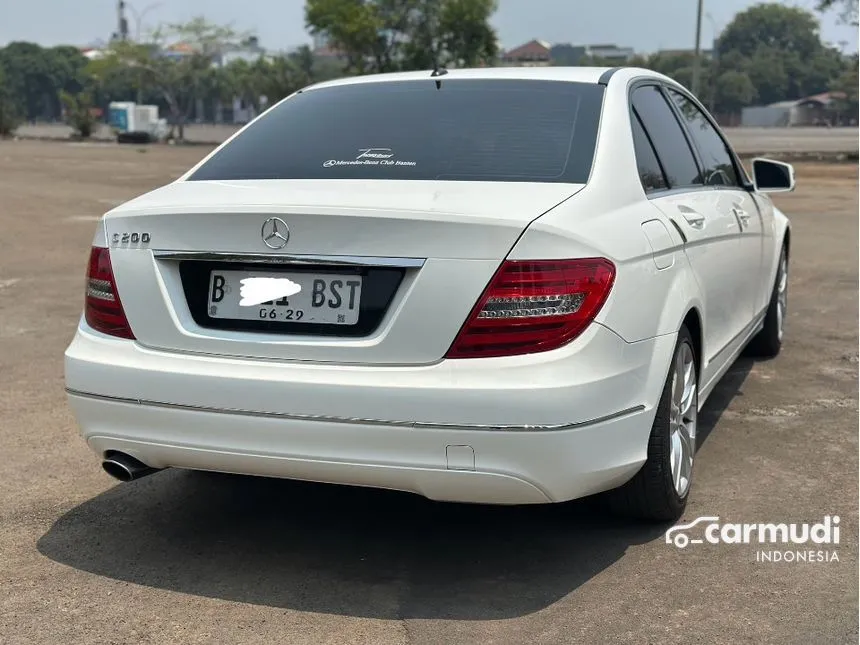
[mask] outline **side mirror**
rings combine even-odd
[[[793,191],[795,187],[795,172],[791,164],[763,158],[755,158],[752,162],[753,181],[756,191],[764,193],[787,192]]]

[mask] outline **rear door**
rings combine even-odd
[[[739,318],[735,324],[739,334],[760,309],[759,302],[762,289],[762,244],[763,222],[758,206],[750,191],[745,188],[742,179],[743,170],[735,162],[727,143],[709,118],[689,96],[674,88],[667,88],[667,95],[672,99],[698,153],[703,169],[705,184],[714,188],[721,196],[717,203],[719,208],[725,211],[725,215],[735,217],[739,227],[739,250],[737,270],[741,275],[735,312]]]
[[[636,153],[641,175],[646,155],[653,153],[658,161],[661,177],[652,169],[643,180],[649,198],[672,222],[685,240],[685,251],[703,295],[704,357],[705,378],[709,378],[708,367],[710,360],[728,346],[739,330],[742,316],[738,314],[737,292],[741,287],[741,274],[737,269],[740,253],[740,226],[737,219],[722,201],[728,198],[728,193],[719,193],[705,184],[701,168],[683,128],[659,85],[646,84],[633,89],[631,99],[634,134],[641,129]]]

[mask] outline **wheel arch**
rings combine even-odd
[[[774,227],[774,250],[777,259],[784,246],[787,256],[790,252],[791,236],[791,224],[789,218],[777,207],[773,205]]]
[[[703,342],[703,336],[701,315],[697,307],[693,306],[688,310],[683,320],[682,325],[688,329],[692,338],[694,346],[693,349],[696,360],[697,380],[701,382]]]

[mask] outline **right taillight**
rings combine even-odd
[[[108,248],[92,247],[87,276],[85,307],[85,318],[88,325],[99,332],[122,338],[135,339],[123,309],[116,286],[112,270],[109,252]]]
[[[485,290],[448,352],[445,358],[499,357],[547,351],[563,346],[578,336],[594,319],[607,299],[615,278],[615,265],[605,258],[585,258],[572,260],[504,261]]]

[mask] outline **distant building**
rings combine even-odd
[[[344,56],[342,52],[332,45],[330,37],[327,34],[320,33],[312,35],[312,53],[315,58],[324,59],[339,59]]]
[[[194,49],[191,44],[183,42],[177,42],[179,43],[174,43],[165,47],[161,50],[161,55],[167,58],[176,59],[181,59],[185,57],[190,56],[194,53]]]
[[[318,47],[315,47],[312,51],[314,57],[321,59],[339,59],[343,57],[343,53],[326,43]]]
[[[580,45],[573,45],[568,43],[552,45],[545,41],[536,39],[505,52],[501,58],[502,64],[516,66],[546,66],[550,65],[571,66],[582,65],[587,59],[599,59],[610,64],[624,65],[635,56],[635,51],[629,47],[621,47],[614,44]]]
[[[105,54],[104,50],[100,48],[90,47],[85,47],[80,49],[81,53],[85,57],[89,60],[95,60],[103,58]]]
[[[105,56],[105,51],[108,47],[108,43],[101,39],[95,39],[86,45],[77,47],[82,55],[91,60],[102,58]]]
[[[236,60],[245,60],[246,62],[253,63],[267,55],[266,50],[260,46],[257,36],[252,36],[237,46],[232,48],[228,51],[222,53],[216,62],[223,66],[228,64]]]
[[[755,106],[742,109],[741,125],[756,127],[782,127],[828,125],[840,125],[844,119],[855,115],[841,115],[838,110],[839,101],[845,98],[845,94],[838,92],[827,92],[798,99],[783,101],[763,106]]]
[[[626,65],[635,55],[635,51],[629,47],[620,47],[614,44],[585,45],[557,44],[552,47],[551,52],[552,61],[554,65],[575,66],[583,64],[588,60],[597,59],[611,64]]]
[[[675,56],[686,56],[693,57],[695,54],[695,50],[691,48],[689,49],[662,49],[657,52],[658,55]],[[700,56],[707,61],[713,59],[715,53],[713,49],[704,49],[700,51]]]
[[[502,53],[501,60],[504,65],[515,66],[548,66],[552,63],[551,54],[551,45],[545,41],[534,39],[524,44]]]
[[[614,44],[599,44],[597,45],[584,45],[585,55],[590,58],[595,58],[621,65],[625,64],[636,55],[633,48],[629,47],[620,47]]]
[[[569,44],[559,44],[553,45],[550,51],[551,60],[554,65],[563,66],[577,66],[582,64],[587,59],[586,46],[577,46]]]

